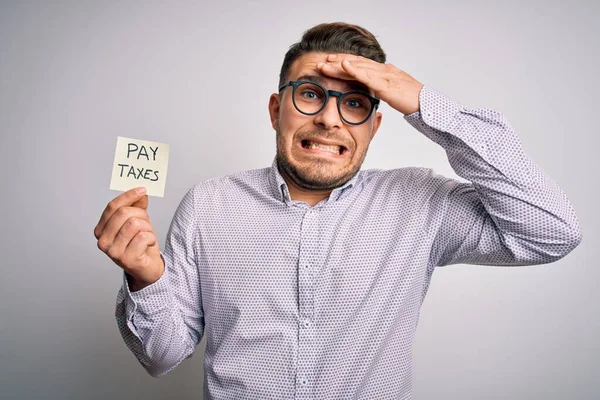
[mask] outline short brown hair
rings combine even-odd
[[[319,24],[304,32],[300,42],[294,44],[290,47],[285,56],[280,73],[279,82],[279,86],[285,84],[288,77],[289,71],[294,61],[304,54],[310,52],[341,53],[346,53],[365,57],[384,64],[386,60],[386,55],[374,35],[366,29],[359,26],[341,22]]]

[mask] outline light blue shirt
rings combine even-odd
[[[117,299],[116,318],[125,343],[152,376],[164,375],[193,353],[201,338],[206,335],[204,399],[410,399],[411,391],[412,346],[420,309],[436,266],[464,263],[468,264],[517,266],[550,263],[564,257],[581,242],[581,231],[573,208],[560,188],[525,154],[515,132],[502,114],[491,109],[468,109],[427,85],[420,91],[420,111],[403,117],[408,123],[445,149],[454,172],[469,182],[461,182],[436,174],[432,169],[411,167],[388,170],[363,170],[314,207],[292,199],[274,161],[270,168],[251,170],[209,180],[194,186],[182,199],[171,224],[162,254],[167,270],[157,282],[131,294],[125,278]]]

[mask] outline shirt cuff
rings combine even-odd
[[[159,279],[155,282],[135,292],[131,292],[129,286],[127,278],[127,274],[123,271],[123,284],[122,291],[124,295],[125,307],[125,315],[127,320],[131,321],[133,317],[137,312],[143,315],[149,315],[157,311],[166,307],[170,304],[170,298],[168,278],[168,271],[165,264],[165,270]],[[163,256],[162,251],[160,256]]]
[[[456,119],[456,115],[466,108],[448,96],[437,90],[427,85],[423,85],[419,94],[419,111],[404,116],[404,119],[417,129],[421,131],[429,127],[440,131],[447,132],[451,129],[452,125]]]

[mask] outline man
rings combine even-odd
[[[371,33],[356,25],[335,23],[315,25],[287,52],[280,74],[279,91],[270,96],[269,109],[278,149],[272,166],[212,179],[195,186],[182,199],[168,231],[165,250],[161,252],[146,210],[148,201],[143,192],[131,190],[110,201],[94,231],[100,248],[125,270],[124,281],[117,300],[116,318],[126,344],[152,376],[164,375],[189,356],[206,333],[204,398],[317,399],[410,399],[412,344],[421,305],[435,267],[459,263],[518,266],[549,263],[562,258],[582,241],[576,214],[560,188],[525,155],[518,138],[503,115],[490,109],[466,108],[385,61],[385,54]],[[409,167],[392,170],[360,170],[369,145],[381,124],[382,114],[376,110],[381,100],[403,114],[407,122],[446,150],[452,168],[470,184],[441,176],[426,168]]]

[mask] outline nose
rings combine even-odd
[[[319,126],[328,131],[334,128],[341,128],[344,122],[342,121],[338,111],[337,104],[338,98],[335,96],[330,96],[328,102],[324,108],[319,113],[314,116],[314,120],[315,124]]]

